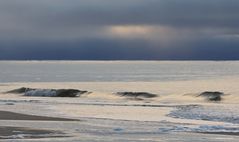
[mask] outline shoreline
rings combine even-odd
[[[21,140],[28,139],[33,139],[52,138],[56,138],[69,137],[64,132],[57,130],[37,128],[33,128],[24,126],[18,127],[20,126],[14,127],[16,126],[7,126],[1,125],[0,128],[0,140],[15,139],[23,139]],[[12,112],[8,111],[0,111],[0,121],[4,120],[5,121],[22,121],[25,123],[32,121],[36,122],[43,122],[41,121],[47,122],[60,121],[58,122],[66,121],[70,122],[77,121],[81,121],[76,119],[71,119],[56,117],[48,117],[44,116],[30,115],[19,113]]]
[[[96,138],[104,140],[106,135],[109,135],[112,139],[111,134],[120,139],[124,136],[127,139],[131,139],[133,134],[151,139],[152,136],[159,138],[164,136],[169,138],[173,134],[181,141],[187,139],[185,136],[190,136],[187,138],[197,140],[197,136],[204,137],[208,140],[215,137],[222,139],[232,137],[237,141],[239,134],[239,122],[232,120],[238,118],[239,111],[237,111],[239,96],[239,90],[238,86],[239,78],[234,78],[223,78],[203,80],[182,81],[160,82],[47,82],[9,83],[4,85],[0,82],[0,104],[1,108],[0,115],[0,129],[3,129],[2,134],[0,130],[0,140],[1,139],[15,138],[23,141],[26,139],[37,139],[44,141],[45,138],[68,141],[88,139],[92,140]],[[22,87],[26,87],[40,89],[76,89],[85,90],[92,93],[73,98],[24,96],[24,94],[4,93]],[[205,91],[221,91],[225,93],[221,102],[209,102],[202,97],[197,97],[196,93],[204,92]],[[125,96],[115,94],[123,91],[156,93],[159,96],[151,98],[144,98],[140,100],[133,99]],[[33,133],[22,138],[17,135],[13,134],[13,131],[21,131],[20,135],[25,134]],[[59,133],[53,131],[59,129]],[[8,137],[1,137],[8,134]],[[140,138],[135,138],[136,142]]]
[[[0,126],[0,140],[14,139],[18,140],[23,139],[21,140],[28,139],[36,139],[49,138],[53,138],[68,137],[63,135],[65,134],[59,131],[50,130],[44,129],[36,129],[21,127],[16,127]]]
[[[44,116],[30,115],[26,114],[18,113],[7,111],[0,111],[0,120],[21,120],[36,121],[81,121],[77,119],[74,119],[62,118],[56,117],[50,117]]]

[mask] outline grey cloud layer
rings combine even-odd
[[[34,56],[38,58],[45,59],[52,58],[55,49],[61,49],[56,58],[70,59],[70,56],[65,56],[65,52],[73,53],[77,52],[81,55],[73,58],[85,59],[83,55],[90,58],[102,59],[106,58],[119,59],[137,58],[142,59],[180,58],[203,59],[209,58],[215,59],[220,57],[223,59],[229,59],[229,52],[234,60],[238,51],[239,20],[238,16],[239,10],[239,0],[1,0],[0,3],[0,59],[13,58],[28,58],[34,59]],[[109,34],[107,29],[113,26],[118,26],[120,25],[138,25],[144,27],[150,26],[155,27],[166,27],[170,29],[170,33],[159,32],[152,30],[152,34],[144,37],[135,36],[137,37],[130,39],[114,36],[114,32]],[[168,45],[162,44],[165,39],[164,34],[169,43],[175,43]],[[35,51],[41,51],[44,56],[38,57]],[[210,55],[206,52],[218,54],[216,55]],[[119,54],[112,57],[115,53]],[[149,37],[155,40],[147,39]],[[100,54],[97,50],[101,50]],[[139,42],[144,40],[144,43]],[[93,44],[94,42],[99,44]]]
[[[234,26],[238,27],[239,20],[238,16],[239,8],[238,10],[239,0],[181,0],[120,0],[122,1],[114,0],[79,0],[81,1],[73,0],[44,0],[40,1],[32,0],[2,0],[0,4],[1,17],[6,17],[16,22],[30,22],[27,24],[44,24],[77,26],[82,25],[89,25],[133,24],[164,24],[178,26],[229,26]]]

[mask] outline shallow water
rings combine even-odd
[[[59,122],[55,121],[18,121],[0,120],[0,126],[17,127],[22,127],[34,129],[54,130],[65,133],[53,139],[54,135],[49,135],[50,138],[25,139],[23,134],[22,137],[14,136],[8,141],[37,141],[41,142],[46,141],[70,141],[68,142],[83,141],[87,142],[96,141],[123,141],[130,142],[135,141],[139,142],[143,141],[158,142],[173,142],[177,141],[188,142],[192,141],[201,142],[207,141],[212,142],[223,142],[229,140],[232,142],[238,142],[239,125],[235,122],[214,119],[215,116],[229,117],[238,116],[238,112],[236,110],[232,116],[232,114],[228,115],[228,110],[233,111],[233,109],[224,104],[205,104],[201,103],[201,105],[179,105],[161,104],[160,106],[152,102],[150,104],[138,101],[131,101],[127,102],[123,98],[122,102],[109,99],[99,100],[86,97],[82,98],[64,98],[64,100],[60,98],[54,99],[56,98],[26,97],[17,96],[14,98],[5,98],[9,101],[1,101],[0,105],[1,109],[21,113],[36,115],[72,118],[79,119],[80,121],[75,122],[67,121],[63,121]],[[206,120],[200,119],[201,113],[210,117]],[[180,110],[180,108],[188,109],[188,112]],[[204,107],[208,107],[205,112],[202,108]],[[217,109],[215,113],[214,110],[220,107],[225,109]],[[192,110],[192,108],[197,108],[200,110]],[[8,105],[9,102],[13,103],[12,105]],[[29,137],[38,137],[33,135]],[[154,105],[154,107],[150,107],[150,105]]]

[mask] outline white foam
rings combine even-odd
[[[49,97],[53,97],[57,96],[57,94],[56,90],[46,89],[35,89],[37,90],[32,90],[25,92],[25,94],[23,95],[28,96],[40,96]]]
[[[239,110],[237,109],[237,105],[223,105],[217,104],[219,105],[209,106],[181,106],[174,110],[168,115],[175,118],[187,119],[202,120],[221,122],[226,122],[235,124],[239,124]]]
[[[180,124],[177,126],[173,126],[165,128],[160,128],[159,130],[162,132],[193,132],[208,133],[206,132],[211,133],[237,133],[239,132],[239,128],[235,126],[218,125],[199,125],[193,126],[195,125],[180,125]]]

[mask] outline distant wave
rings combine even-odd
[[[110,94],[113,96],[118,96],[116,97],[121,98],[139,101],[147,100],[154,101],[158,101],[162,100],[166,97],[170,96],[173,99],[185,100],[186,103],[189,96],[191,100],[198,101],[203,101],[202,98],[207,102],[220,102],[225,101],[229,102],[232,101],[229,94],[225,94],[224,92],[214,91],[207,91],[199,93],[185,94],[179,95],[181,94],[173,95],[166,95],[168,96],[163,95],[159,95],[155,93],[147,92],[139,92],[141,91],[135,92],[130,92],[125,91],[121,92],[114,92]],[[86,90],[70,89],[51,89],[31,88],[22,87],[20,88],[8,91],[5,93],[19,94],[23,94],[24,96],[28,96],[49,97],[79,97],[83,94],[89,95],[90,94],[95,92],[84,91]],[[234,100],[239,97],[234,95]],[[108,96],[102,96],[107,98],[104,99],[108,99]]]
[[[88,91],[84,91],[75,89],[41,89],[27,88],[23,87],[21,88],[9,91],[6,93],[15,93],[19,94],[23,93],[25,97],[26,96],[31,96],[48,97],[78,97],[82,94],[86,93],[90,93]]]
[[[148,98],[154,98],[159,96],[156,94],[154,94],[146,92],[117,92],[116,95],[118,95],[122,97],[126,97],[127,98],[137,100],[142,100]]]

